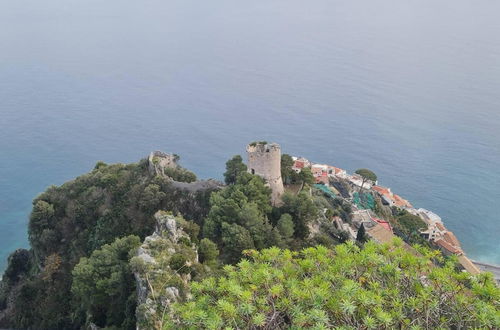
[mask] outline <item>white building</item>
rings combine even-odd
[[[363,179],[360,175],[354,174],[352,175],[347,177],[350,182],[359,187],[363,184],[363,186],[364,189],[371,189],[374,184],[377,184],[369,180],[367,180],[363,183]]]
[[[294,162],[293,166],[292,167],[293,170],[298,173],[302,170],[301,169],[306,167],[310,168],[311,166],[311,162],[308,160],[302,157],[297,157],[293,156],[292,158]]]
[[[438,223],[442,223],[442,221],[441,217],[431,211],[421,208],[420,208],[415,211],[417,211],[417,215],[421,217],[426,223],[430,225],[431,224],[438,222]]]
[[[332,166],[328,166],[328,176],[331,177],[336,177],[344,179],[346,179],[348,176],[346,171],[342,169]]]
[[[429,224],[427,229],[425,230],[421,230],[420,233],[422,237],[428,240],[435,241],[443,237],[444,235],[447,231],[445,227],[443,226],[441,222],[435,222],[430,224]]]

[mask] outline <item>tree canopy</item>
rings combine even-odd
[[[364,169],[359,169],[354,172],[359,175],[364,179],[367,180],[370,180],[374,182],[377,181],[377,175],[372,171],[368,169],[362,168]]]
[[[292,169],[294,163],[293,159],[290,155],[286,154],[282,154],[281,159],[281,173],[282,179],[284,184],[288,184],[295,183],[300,180],[300,174],[296,172]]]
[[[315,180],[310,168],[305,167],[303,168],[302,168],[299,174],[300,179],[303,183],[311,185],[314,184]]]
[[[268,220],[267,215],[272,209],[270,201],[270,190],[265,184],[262,178],[246,172],[240,172],[237,177],[235,183],[211,195],[210,202],[210,210],[203,226],[203,236],[218,244],[223,260],[227,262],[235,262],[239,260],[242,250],[250,248],[263,248],[272,245],[272,228]]]
[[[243,162],[242,158],[240,155],[236,155],[231,159],[226,162],[226,172],[224,173],[225,183],[228,184],[232,184],[236,183],[236,180],[240,173],[246,172],[247,171],[247,167]]]
[[[377,180],[377,175],[372,171],[368,169],[364,168],[354,171],[354,172],[362,177],[362,183],[360,187],[360,191],[362,189],[367,180],[369,180],[375,183]]]
[[[78,305],[78,311],[86,315],[87,323],[92,322],[101,327],[115,326],[124,329],[135,329],[135,281],[130,269],[129,262],[140,243],[139,237],[131,235],[123,238],[118,238],[111,244],[107,244],[92,253],[89,258],[82,258],[72,271],[73,281],[71,290]]]

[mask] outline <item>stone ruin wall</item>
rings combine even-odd
[[[164,168],[175,168],[179,165],[177,165],[175,156],[173,154],[169,154],[159,151],[154,151],[150,153],[148,158],[149,170],[152,175],[157,175],[164,176]]]
[[[248,165],[247,163],[248,172],[259,176],[263,178],[272,190],[272,195],[271,197],[273,205],[279,205],[281,202],[281,198],[284,193],[284,188],[281,176],[281,150],[278,144],[272,143],[274,144],[266,144],[248,145],[247,147]]]

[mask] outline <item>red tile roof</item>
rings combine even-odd
[[[345,171],[341,169],[333,166],[328,166],[328,169],[332,171],[333,173],[337,175],[338,174],[340,174]]]
[[[398,195],[397,194],[393,194],[394,198],[394,202],[395,206],[400,207],[412,207],[411,203],[408,201],[404,199]]]
[[[446,241],[442,239],[440,239],[434,242],[435,244],[451,253],[456,254],[460,254],[462,253],[461,249],[458,248],[452,245]]]
[[[315,179],[316,183],[320,183],[329,184],[329,179],[327,173],[323,173],[319,176],[316,176]]]
[[[388,195],[388,196],[392,195],[389,189],[390,188],[386,188],[381,186],[373,186],[372,189],[378,192],[383,195]]]
[[[305,162],[303,161],[296,160],[294,163],[294,167],[297,168],[301,169],[305,167]]]
[[[446,229],[442,223],[438,222],[436,222],[436,226],[439,230],[444,231],[446,231]]]
[[[454,232],[446,231],[448,232],[444,233],[444,240],[450,244],[456,247],[460,247],[460,244],[457,238],[456,237],[453,233]]]
[[[376,222],[382,226],[386,229],[392,232],[392,228],[390,224],[390,223],[385,220],[373,217],[371,219]]]

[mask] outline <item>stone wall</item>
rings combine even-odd
[[[178,167],[177,162],[176,156],[172,154],[168,154],[160,151],[151,152],[148,158],[148,164],[149,170],[152,175],[157,175],[164,176],[164,168],[174,168]]]
[[[277,205],[281,203],[281,198],[284,192],[283,182],[281,176],[281,150],[279,145],[275,143],[268,144],[258,143],[247,145],[248,165],[247,163],[248,172],[259,176],[263,178],[272,190],[272,196],[271,196],[273,205]]]

